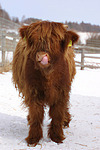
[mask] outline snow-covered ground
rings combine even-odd
[[[21,106],[21,98],[18,97],[18,93],[14,87],[11,80],[12,76],[11,72],[0,74],[0,150],[54,150],[100,150],[100,70],[82,70],[82,71],[77,69],[77,73],[74,81],[72,86],[72,90],[70,98],[70,111],[72,115],[72,120],[69,128],[64,129],[64,133],[66,138],[62,144],[57,144],[51,141],[47,136],[47,130],[48,130],[47,126],[50,122],[48,115],[48,108],[46,108],[45,113],[45,117],[43,126],[43,130],[44,134],[43,138],[36,147],[28,147],[24,139],[27,137],[28,133],[28,129],[26,117],[27,115],[27,109],[23,108],[23,106]]]

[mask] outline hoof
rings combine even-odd
[[[28,137],[24,140],[27,142],[27,146],[32,147],[34,147],[38,144],[39,140],[33,139]]]

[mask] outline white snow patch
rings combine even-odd
[[[86,44],[86,40],[90,37],[91,33],[89,32],[77,32],[80,37],[80,40],[82,44]]]
[[[85,96],[89,96],[100,97],[100,71],[99,69],[95,70],[89,69],[87,70],[77,70],[77,74],[76,74],[74,82],[73,80],[72,89],[72,94],[77,94]]]
[[[15,33],[17,35],[18,34],[18,30],[16,29],[9,29],[5,31],[8,33]]]
[[[90,32],[77,32],[80,37],[80,40],[82,44],[86,44],[86,40],[89,38],[94,34]],[[100,35],[100,33],[97,33],[98,35]],[[95,34],[95,33],[94,33]]]
[[[6,39],[13,40],[13,38],[8,36],[6,36]]]

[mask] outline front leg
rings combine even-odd
[[[43,105],[39,104],[35,102],[32,102],[32,103],[29,108],[28,123],[30,126],[29,130],[29,134],[27,138],[26,139],[26,140],[28,144],[32,144],[36,145],[43,136],[41,125],[42,125],[44,114],[44,110]]]
[[[49,130],[48,134],[52,141],[56,142],[57,143],[63,143],[61,142],[65,139],[64,136],[62,127],[64,120],[64,104],[61,102],[58,103],[53,105],[50,107],[50,109],[49,114],[52,119]]]

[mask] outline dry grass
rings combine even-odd
[[[4,73],[2,72],[7,72],[11,70],[12,70],[12,63],[6,63],[4,66],[0,67],[0,74]]]

